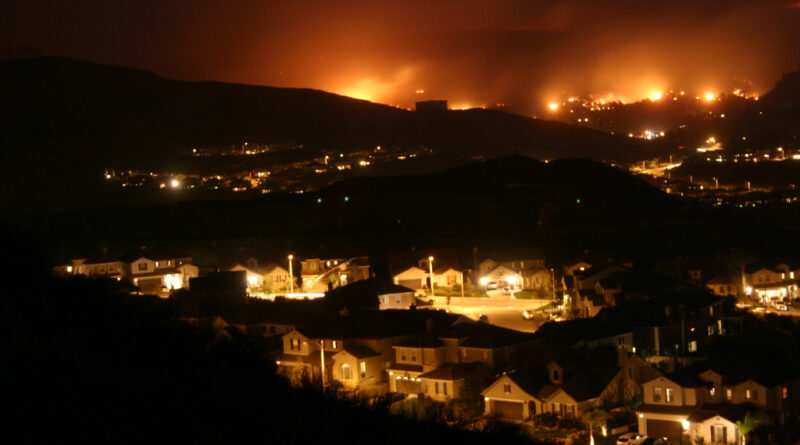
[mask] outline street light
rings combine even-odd
[[[293,294],[293,274],[292,269],[293,255],[290,254],[288,257],[289,262],[290,288],[290,293]]]
[[[434,279],[432,265],[434,258],[433,256],[429,256],[428,259],[429,265],[430,287],[431,293],[431,297],[435,297],[434,284]]]

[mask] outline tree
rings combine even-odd
[[[765,412],[756,410],[747,412],[743,420],[740,420],[736,422],[739,434],[742,436],[742,444],[745,445],[747,436],[752,432],[762,426],[766,426],[773,425],[773,422]]]
[[[590,445],[594,445],[595,443],[593,435],[593,425],[603,423],[608,420],[610,416],[609,413],[602,409],[595,409],[584,413],[583,418],[587,423],[589,428]]]

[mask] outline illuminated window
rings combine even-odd
[[[156,261],[155,263],[155,267],[159,267],[159,261]]]
[[[709,390],[709,395],[713,397],[714,395],[715,397],[715,387],[711,387]]]
[[[746,399],[750,400],[752,395],[750,389],[748,389],[745,391],[745,395]]]
[[[782,398],[784,399],[788,399],[788,387],[783,387],[782,390]]]
[[[653,398],[654,402],[660,402],[662,397],[662,388],[660,387],[655,387],[653,391]]]
[[[290,350],[300,350],[300,348],[299,339],[291,339],[290,346]]]
[[[352,378],[351,368],[348,363],[347,365],[346,363],[341,365],[340,371],[341,377],[344,380],[351,380]]]
[[[732,400],[732,398],[733,392],[731,388],[727,388],[726,391],[726,399],[728,400]]]
[[[666,388],[665,392],[666,394],[666,401],[667,403],[671,403],[673,400],[673,392],[674,392],[673,388]]]
[[[696,352],[697,350],[697,342],[694,340],[693,340],[688,343],[688,351],[691,352]]]
[[[366,363],[365,361],[361,361],[359,365],[360,371],[360,376],[362,379],[366,377]]]
[[[509,384],[504,384],[503,389],[504,389],[504,393],[510,393],[511,391],[511,385]]]
[[[337,342],[338,341],[334,340],[332,342],[332,348],[335,349],[337,348]]]

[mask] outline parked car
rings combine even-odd
[[[522,317],[527,320],[533,319],[535,316],[535,312],[532,310],[526,310],[522,312]]]
[[[779,311],[788,311],[788,307],[787,305],[782,303],[775,304],[775,309]]]
[[[631,432],[620,435],[616,442],[616,445],[641,445],[647,440],[647,436],[641,435],[636,432]]]

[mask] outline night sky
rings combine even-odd
[[[757,94],[767,91],[784,72],[800,69],[800,4],[797,0],[717,1],[619,1],[597,0],[557,1],[433,1],[429,0],[379,1],[320,0],[276,1],[143,0],[127,1],[5,0],[0,17],[0,57],[54,55],[151,70],[166,77],[190,80],[214,80],[267,85],[316,88],[406,107],[420,99],[448,98],[453,106],[487,106],[524,101],[543,104],[566,95],[610,93],[630,101],[647,97],[653,90],[728,91],[739,87]]]

